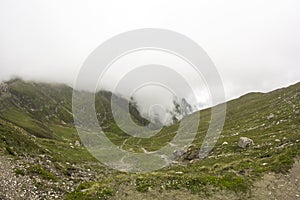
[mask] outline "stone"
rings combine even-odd
[[[7,83],[1,83],[0,86],[0,93],[7,93],[9,91],[9,87]]]
[[[228,145],[228,141],[227,143],[226,141],[221,144],[223,145]]]
[[[272,113],[270,113],[270,115],[266,118],[269,120],[275,117],[276,116]]]
[[[79,141],[77,139],[74,145],[78,147],[82,146],[81,145]]]
[[[173,158],[174,160],[178,160],[185,152],[184,150],[175,150],[173,153]]]
[[[245,137],[240,137],[240,139],[238,143],[238,146],[242,148],[245,148],[250,145],[254,145],[254,143],[252,139]]]

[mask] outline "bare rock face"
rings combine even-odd
[[[252,139],[245,137],[240,137],[240,139],[238,143],[238,146],[242,148],[245,148],[250,145],[254,145],[254,143]]]

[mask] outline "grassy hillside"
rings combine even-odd
[[[159,195],[163,193],[187,194],[192,197],[213,195],[217,190],[233,191],[241,199],[251,197],[252,183],[268,172],[287,173],[292,166],[296,157],[300,155],[300,83],[268,93],[251,93],[227,103],[227,113],[224,129],[215,147],[208,157],[201,160],[197,159],[198,152],[210,122],[210,109],[201,111],[201,119],[199,129],[193,145],[177,162],[168,167],[151,173],[137,174],[128,174],[108,169],[91,156],[81,144],[73,124],[71,105],[72,99],[72,88],[64,85],[58,85],[28,82],[17,79],[6,82],[9,89],[0,92],[0,150],[1,154],[12,157],[18,164],[16,175],[28,177],[36,182],[38,190],[47,192],[50,190],[57,194],[59,198],[74,199],[95,199],[124,198],[129,195],[137,195],[144,199],[149,194]],[[150,139],[142,139],[131,137],[120,130],[115,123],[110,108],[110,101],[111,93],[102,91],[96,94],[96,109],[99,114],[99,122],[112,142],[126,150],[137,152],[152,151],[159,149],[171,141],[177,131],[178,123],[166,128]],[[254,145],[244,149],[238,147],[237,143],[240,137],[248,137],[254,141]],[[143,119],[135,108],[131,108],[131,113],[135,122],[142,124],[148,124],[147,120]],[[124,98],[124,103],[128,103]]]

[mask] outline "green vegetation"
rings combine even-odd
[[[38,175],[45,179],[50,180],[57,182],[58,180],[58,178],[53,174],[45,169],[43,166],[39,165],[32,165],[27,169],[27,173],[28,173],[32,175]]]
[[[74,192],[68,194],[65,198],[66,200],[70,199],[71,200],[77,200],[86,199],[90,200],[97,199],[106,199],[109,197],[114,196],[114,190],[112,189],[106,184],[101,183],[97,182],[83,182],[85,183],[81,183]]]
[[[21,169],[17,169],[19,168],[15,169],[15,173],[19,175],[24,176],[25,175],[25,171]]]
[[[30,158],[38,158],[42,155],[46,155],[54,168],[50,171],[46,165],[31,163],[25,170],[15,169],[15,174],[38,176],[44,179],[54,181],[67,180],[76,172],[87,172],[88,169],[95,173],[91,175],[92,179],[74,178],[74,184],[78,186],[74,191],[66,195],[65,199],[108,199],[116,195],[116,191],[123,188],[128,188],[144,194],[150,190],[165,191],[188,191],[194,194],[202,194],[211,195],[216,190],[229,190],[237,193],[249,194],[254,181],[259,179],[266,173],[272,172],[279,173],[287,173],[292,166],[296,157],[300,156],[300,83],[295,85],[268,93],[251,93],[232,101],[228,102],[225,125],[219,140],[207,158],[200,160],[193,157],[179,160],[180,164],[175,164],[152,173],[138,174],[128,174],[108,169],[97,161],[81,144],[73,123],[71,112],[71,103],[72,89],[63,85],[55,85],[27,82],[17,79],[9,82],[10,94],[0,94],[0,153],[6,154],[15,159]],[[179,123],[163,128],[161,132],[151,138],[134,138],[121,131],[114,121],[110,105],[111,92],[102,91],[96,94],[96,109],[99,122],[108,138],[116,145],[125,150],[136,152],[155,151],[166,145],[176,134]],[[211,109],[201,111],[200,125],[191,152],[196,155],[201,145],[209,125]],[[250,137],[255,144],[243,150],[236,145],[240,137]],[[134,121],[141,124],[148,124],[147,120],[143,119],[136,108],[131,103],[131,114]],[[126,99],[119,98],[124,104],[128,103]]]

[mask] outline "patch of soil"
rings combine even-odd
[[[253,199],[285,200],[293,200],[300,199],[300,160],[298,159],[295,163],[293,167],[288,174],[285,175],[281,174],[277,174],[271,173],[264,175],[264,177],[259,181],[254,184],[254,188],[252,192]]]

